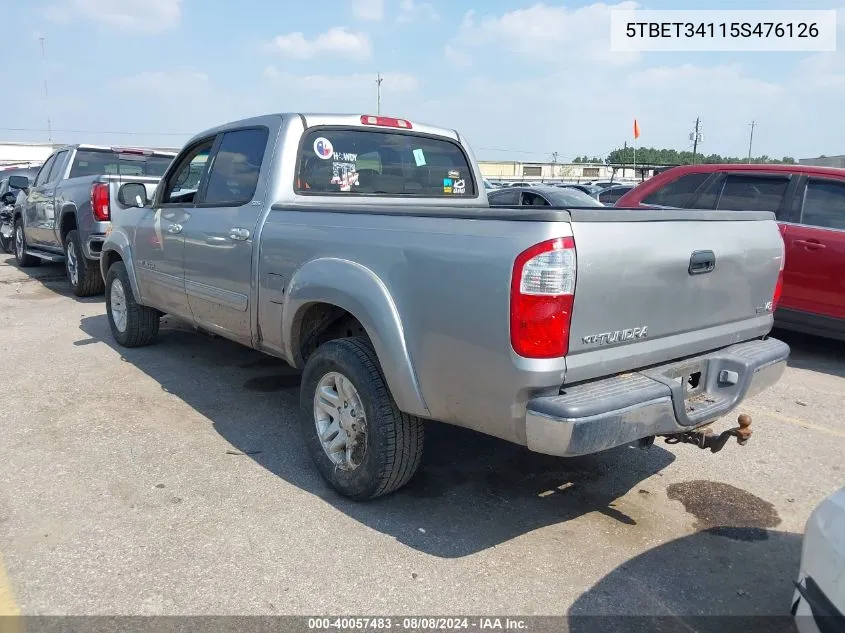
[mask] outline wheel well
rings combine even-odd
[[[120,255],[117,251],[112,250],[108,250],[110,251],[103,252],[101,256],[105,261],[105,270],[107,271],[114,264],[119,261],[123,261]]]
[[[369,337],[364,327],[356,317],[347,311],[331,304],[317,303],[309,306],[298,321],[298,327],[294,327],[297,335],[294,341],[294,351],[297,363],[304,364],[312,353],[321,345],[331,340],[354,337]]]
[[[61,217],[60,232],[61,243],[64,244],[66,236],[70,231],[78,228],[76,217],[73,213],[66,213]]]

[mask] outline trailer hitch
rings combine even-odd
[[[738,427],[727,430],[717,435],[710,427],[703,428],[671,435],[665,437],[665,442],[669,444],[689,443],[697,446],[702,449],[708,449],[713,453],[720,451],[732,437],[736,437],[738,445],[745,445],[752,434],[751,424],[753,419],[745,413],[738,416]]]

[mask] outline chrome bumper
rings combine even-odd
[[[790,351],[787,344],[770,338],[741,343],[696,357],[564,388],[560,395],[540,397],[528,402],[526,420],[527,446],[531,451],[558,456],[574,456],[594,453],[655,435],[682,433],[709,423],[729,413],[743,400],[759,393],[778,382],[785,368]]]

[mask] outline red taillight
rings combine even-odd
[[[564,356],[568,353],[570,324],[573,305],[576,276],[576,255],[574,238],[566,237],[546,241],[531,247],[520,254],[515,260],[511,285],[511,302],[510,321],[511,343],[515,353],[527,358],[552,358]]]
[[[366,115],[362,115],[360,120],[362,124],[405,129],[412,129],[412,124],[406,120],[389,117]]]
[[[781,254],[779,271],[772,299],[772,312],[776,309],[781,297],[783,288],[783,282],[785,262],[785,247],[782,243],[782,252]]]
[[[92,212],[96,220],[101,221],[110,221],[109,196],[109,187],[108,183],[96,183],[92,186],[91,195]]]

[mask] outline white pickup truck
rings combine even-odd
[[[113,337],[123,346],[146,345],[155,339],[162,313],[174,315],[206,330],[283,359],[301,370],[302,433],[321,473],[341,494],[364,500],[395,490],[412,478],[423,450],[424,419],[465,426],[555,456],[581,455],[660,436],[717,450],[731,437],[748,440],[748,420],[722,435],[708,434],[707,426],[779,379],[790,351],[787,345],[769,337],[783,266],[783,243],[772,213],[617,208],[489,207],[479,169],[465,140],[455,131],[381,116],[276,114],[227,124],[198,134],[173,161],[150,202],[143,183],[122,185],[121,197],[138,203],[116,214],[100,258]]]

